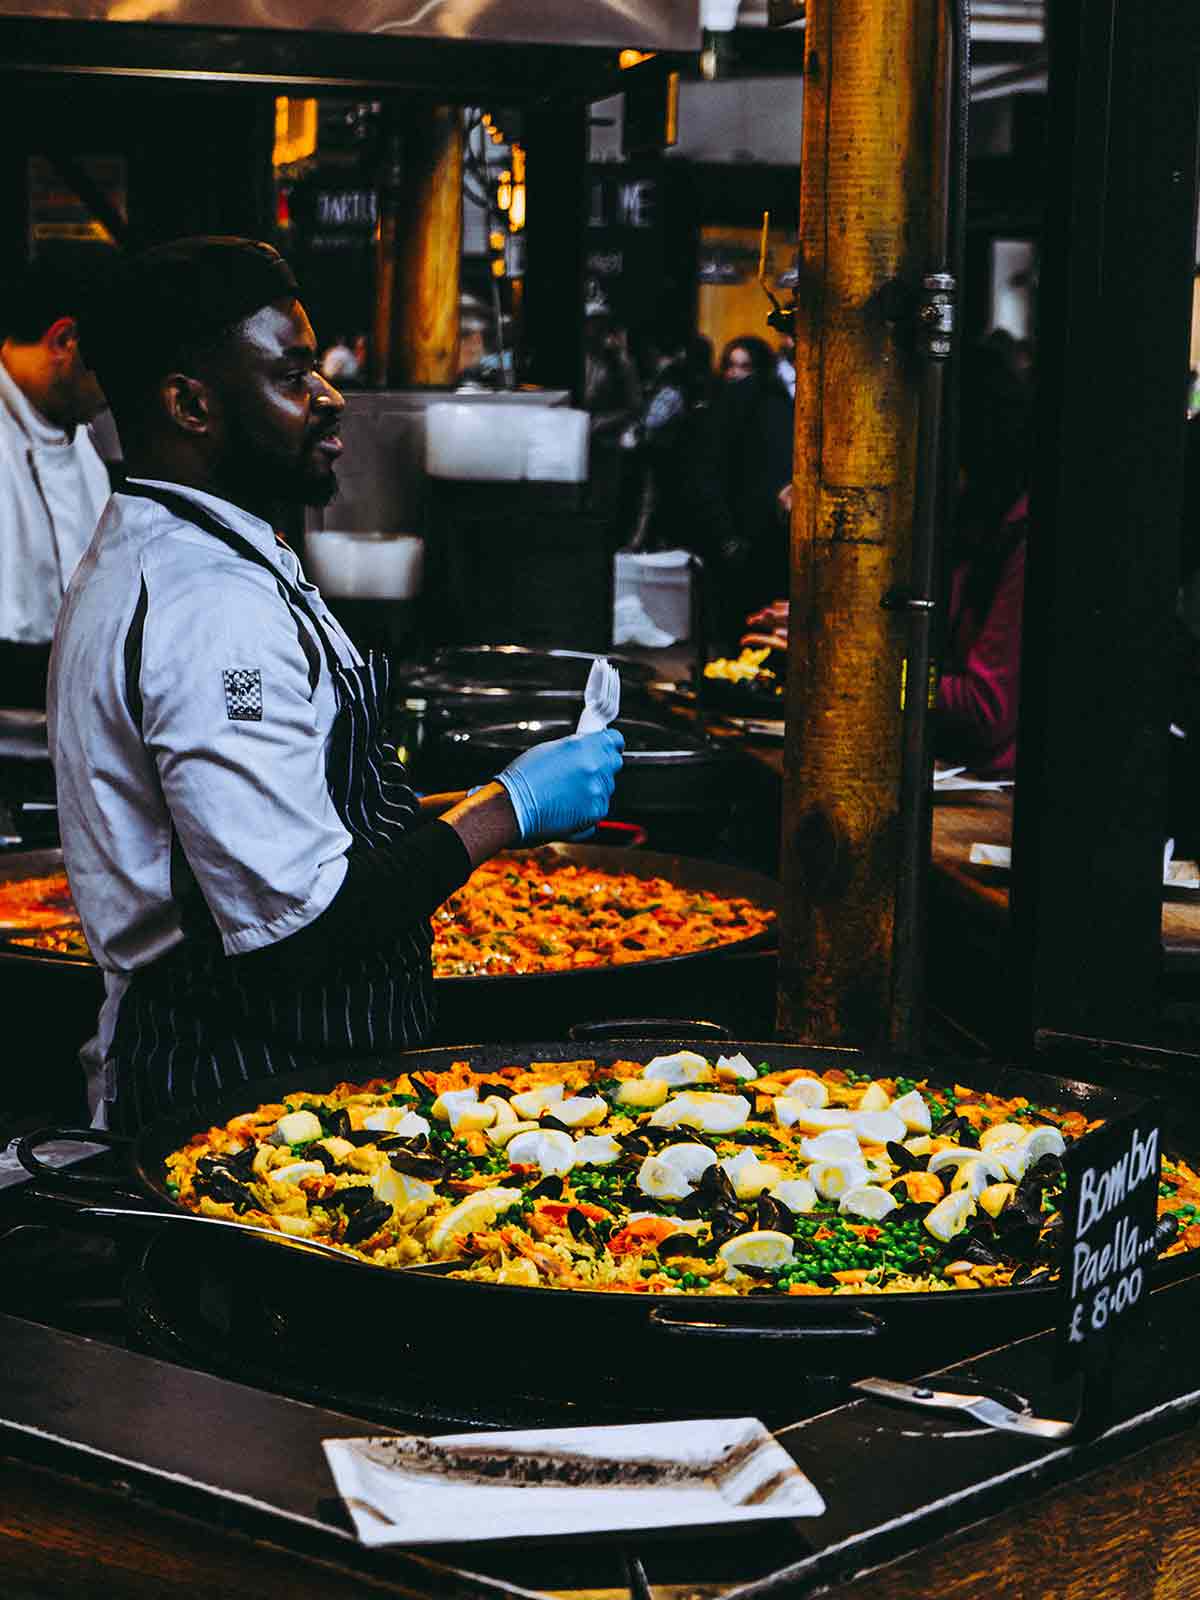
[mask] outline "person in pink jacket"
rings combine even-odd
[[[993,344],[969,347],[964,355],[961,398],[960,494],[947,602],[947,622],[933,731],[936,756],[988,776],[1010,776],[1015,768],[1020,677],[1021,636],[1028,512],[1027,481],[1030,438],[1030,384]]]
[[[947,619],[932,734],[935,756],[983,775],[1007,777],[1015,770],[1028,502],[1026,490],[1030,441],[1031,389],[1028,377],[1015,367],[999,341],[970,346],[964,354],[961,401],[960,484],[947,597]],[[787,651],[789,607],[782,599],[746,618],[751,631],[742,635],[742,644]]]

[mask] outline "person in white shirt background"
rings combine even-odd
[[[111,492],[108,473],[85,426],[105,408],[105,395],[81,355],[76,324],[84,291],[82,276],[40,260],[0,287],[0,706],[43,707],[50,640],[65,590]]]

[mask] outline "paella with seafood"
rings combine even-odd
[[[550,861],[535,854],[505,854],[488,861],[433,915],[433,966],[435,977],[450,977],[575,971],[695,954],[757,937],[773,926],[776,912],[747,898],[684,889],[662,876],[640,877],[628,871]],[[33,930],[9,945],[87,960],[90,955],[63,872],[41,879],[0,886],[0,891],[24,891],[9,895],[11,925]]]
[[[395,1269],[436,1261],[466,1279],[568,1290],[735,1296],[763,1291],[801,1295],[967,1290],[1048,1281],[1055,1274],[1066,1146],[1101,1124],[1083,1112],[1036,1105],[1024,1097],[844,1070],[782,1069],[738,1055],[710,1060],[686,1048],[648,1060],[539,1062],[477,1072],[464,1060],[443,1071],[415,1071],[259,1106],[198,1134],[166,1159],[167,1188],[191,1210],[337,1246],[359,1261]],[[1184,1161],[1163,1157],[1160,1243],[1169,1255],[1200,1246],[1200,1175]]]

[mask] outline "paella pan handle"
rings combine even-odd
[[[879,1338],[885,1331],[884,1321],[864,1310],[855,1308],[849,1311],[847,1321],[839,1324],[747,1323],[732,1321],[709,1321],[691,1314],[681,1315],[668,1307],[656,1307],[650,1313],[649,1320],[654,1326],[676,1337],[802,1342],[816,1340],[867,1340]]]
[[[625,1018],[585,1021],[574,1024],[568,1030],[568,1039],[574,1043],[597,1043],[630,1039],[668,1040],[709,1038],[722,1041],[731,1041],[732,1034],[728,1028],[711,1020],[655,1017],[651,1018]]]
[[[135,1141],[130,1137],[98,1129],[64,1129],[49,1127],[33,1131],[21,1138],[16,1147],[17,1159],[27,1172],[45,1183],[59,1188],[102,1189],[111,1194],[114,1187],[113,1175],[83,1174],[45,1162],[35,1153],[39,1147],[49,1144],[76,1143],[87,1146],[100,1146],[115,1150],[129,1150]]]

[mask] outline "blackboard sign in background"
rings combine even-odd
[[[1149,1104],[1115,1119],[1067,1149],[1063,1159],[1067,1177],[1061,1262],[1062,1299],[1055,1358],[1061,1376],[1080,1370],[1095,1371],[1108,1361],[1116,1333],[1128,1326],[1146,1296],[1156,1251],[1155,1235],[1161,1164],[1161,1138],[1157,1109]]]

